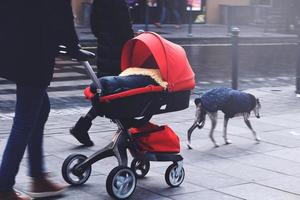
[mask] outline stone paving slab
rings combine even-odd
[[[299,174],[300,172],[300,163],[295,162],[275,157],[263,154],[256,154],[252,155],[244,156],[237,158],[230,158],[236,161],[241,163],[246,164],[275,172],[284,174],[288,175],[292,175]]]
[[[212,190],[207,190],[205,191],[192,193],[181,195],[172,196],[172,199],[177,200],[186,200],[195,199],[212,200],[239,200],[243,198],[241,198],[235,197],[224,193]]]
[[[299,200],[299,196],[276,189],[260,185],[253,183],[247,183],[249,184],[244,184],[230,187],[217,190],[218,191],[224,192],[224,193],[239,197],[240,198],[250,200]]]
[[[271,179],[267,180],[258,181],[259,184],[273,188],[274,188],[287,192],[298,195],[300,195],[300,188],[298,187],[300,183],[300,179],[299,177],[285,176],[279,176]]]

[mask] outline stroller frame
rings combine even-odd
[[[116,199],[128,199],[133,193],[136,186],[136,178],[142,178],[148,173],[150,166],[150,161],[172,162],[174,163],[167,168],[165,175],[165,179],[168,185],[172,187],[178,187],[183,182],[185,174],[183,166],[183,157],[177,153],[164,153],[142,152],[138,150],[137,145],[129,131],[130,125],[120,119],[113,119],[112,121],[117,124],[118,129],[113,138],[112,142],[100,150],[88,157],[80,154],[73,154],[66,158],[62,167],[62,174],[65,181],[72,185],[81,185],[85,183],[91,174],[91,166],[96,162],[105,158],[114,156],[118,161],[119,166],[113,169],[107,177],[106,188],[109,195]],[[88,74],[96,86],[97,88],[97,93],[101,93],[101,86],[90,64],[86,61],[82,61],[81,64],[83,64]],[[131,164],[131,168],[128,167],[128,161],[127,148],[134,159]],[[141,121],[148,121],[152,117],[146,116]],[[136,172],[140,170],[140,175]]]
[[[146,161],[158,161],[162,162],[167,161],[172,161],[175,163],[180,163],[178,170],[181,171],[183,158],[180,154],[160,153],[149,153],[151,152],[143,153],[139,152],[136,147],[129,132],[124,127],[120,120],[113,121],[117,124],[118,130],[113,137],[112,142],[102,149],[93,154],[89,157],[82,163],[76,166],[73,170],[74,174],[79,174],[83,172],[90,166],[96,162],[103,159],[108,157],[115,156],[118,161],[119,166],[128,166],[128,159],[127,150],[128,148],[133,158]]]

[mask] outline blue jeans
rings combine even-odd
[[[44,126],[48,118],[50,110],[50,102],[46,91],[46,87],[27,86],[21,85],[17,85],[17,97],[14,120],[10,135],[3,155],[3,158],[0,170],[0,191],[7,191],[12,189],[15,183],[15,178],[18,172],[20,163],[23,157],[26,147],[28,147],[29,163],[29,175],[32,177],[38,177],[42,175],[44,171],[43,162],[43,150],[42,146],[43,142],[43,136]]]
[[[168,15],[168,9],[170,8],[172,12],[176,19],[176,23],[179,24],[181,24],[182,23],[181,16],[178,10],[180,6],[178,0],[173,0],[173,2],[164,0],[162,2],[162,8],[161,13],[160,20],[159,20],[162,25],[165,21]],[[171,3],[173,5],[167,5]]]

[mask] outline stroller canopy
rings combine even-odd
[[[190,65],[187,58],[185,51],[182,47],[167,40],[163,38],[157,34],[152,32],[145,32],[128,41],[125,45],[122,52],[121,65],[122,71],[130,67],[158,68],[161,74],[164,81],[168,82],[168,91],[171,92],[193,89],[195,85],[194,74]]]

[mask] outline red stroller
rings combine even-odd
[[[119,199],[127,199],[134,191],[136,186],[137,178],[143,177],[148,173],[150,166],[150,161],[170,161],[174,163],[167,168],[165,175],[165,179],[168,185],[175,187],[179,186],[184,180],[183,158],[179,153],[180,151],[179,140],[175,133],[167,126],[159,126],[151,124],[149,121],[153,115],[186,109],[189,105],[190,92],[195,86],[194,74],[188,61],[184,49],[178,45],[174,44],[151,32],[145,32],[126,43],[123,49],[121,63],[122,71],[130,67],[143,67],[143,62],[152,63],[153,68],[158,68],[164,81],[168,83],[167,90],[160,86],[155,86],[151,85],[141,88],[133,89],[115,94],[99,97],[98,93],[92,93],[89,87],[85,91],[86,97],[92,101],[93,106],[97,111],[98,115],[109,118],[118,125],[118,130],[109,145],[89,157],[78,154],[71,154],[64,162],[62,168],[62,173],[65,181],[73,185],[82,185],[87,181],[91,173],[91,165],[96,162],[107,157],[114,156],[118,159],[119,166],[115,168],[109,173],[106,183],[107,192],[114,198]],[[100,92],[101,86],[90,66],[88,62],[83,62],[89,74]],[[131,168],[128,167],[127,148],[134,158],[131,164]]]

